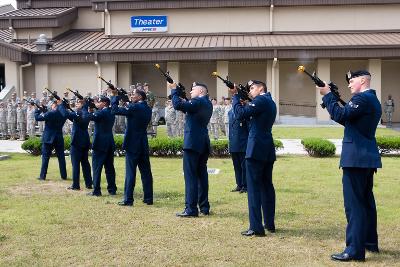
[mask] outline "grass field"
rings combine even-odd
[[[292,127],[278,126],[274,126],[272,131],[274,139],[302,139],[308,137],[318,137],[328,139],[339,139],[343,138],[344,128],[340,126],[336,127]],[[385,128],[378,128],[377,131],[376,136],[399,136],[400,132],[391,129]],[[159,136],[166,136],[166,129],[164,125],[158,128]],[[221,134],[221,138],[227,138]]]
[[[274,180],[277,196],[276,233],[260,238],[244,238],[239,233],[248,227],[246,195],[228,192],[234,187],[232,162],[228,159],[211,159],[208,167],[221,169],[220,175],[210,175],[210,199],[212,216],[187,219],[175,217],[175,212],[182,211],[184,204],[183,180],[180,159],[151,158],[154,180],[155,206],[146,206],[141,202],[142,192],[139,178],[135,194],[135,203],[133,208],[116,206],[116,202],[122,198],[124,170],[124,158],[116,158],[118,195],[114,197],[108,196],[103,183],[103,197],[97,198],[86,196],[86,190],[71,192],[65,189],[72,181],[60,181],[56,161],[53,157],[49,166],[48,182],[40,182],[35,179],[39,171],[40,158],[15,153],[10,160],[0,161],[0,266],[77,266],[97,265],[194,266],[333,266],[340,265],[328,259],[331,253],[340,252],[344,245],[345,219],[343,207],[340,172],[338,168],[338,158],[319,159],[299,156],[289,156],[279,157],[274,170]],[[378,172],[375,182],[375,193],[378,210],[378,230],[380,238],[381,254],[367,254],[367,262],[363,264],[353,263],[345,266],[394,266],[400,263],[400,193],[399,158],[387,157],[383,159],[384,168]]]

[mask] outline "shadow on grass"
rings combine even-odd
[[[321,240],[342,238],[337,234],[343,231],[344,231],[343,227],[338,227],[334,226],[319,228],[310,226],[305,228],[289,228],[281,227],[277,224],[276,234],[279,235],[286,237],[302,237],[311,238],[317,240]]]

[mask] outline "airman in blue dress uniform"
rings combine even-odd
[[[90,121],[88,117],[88,107],[87,103],[83,100],[79,100],[75,103],[77,108],[75,112],[70,112],[64,108],[64,116],[68,118],[73,123],[71,135],[71,142],[70,153],[72,166],[73,178],[72,177],[73,182],[71,186],[67,189],[74,190],[80,190],[80,166],[82,166],[82,170],[85,183],[87,189],[92,189],[92,182],[91,167],[88,158],[88,153],[91,146],[90,139],[88,131],[88,125]]]
[[[149,205],[153,205],[153,179],[149,157],[149,148],[147,134],[147,127],[151,120],[152,114],[152,110],[148,105],[146,101],[146,92],[139,90],[135,90],[131,97],[132,102],[123,107],[118,106],[120,96],[114,96],[111,98],[112,114],[126,116],[127,120],[127,125],[124,139],[123,148],[126,152],[126,170],[124,196],[124,200],[117,204],[124,206],[132,206],[134,201],[133,194],[136,181],[136,168],[138,167],[141,174],[144,196],[143,202]]]
[[[185,211],[175,214],[179,217],[197,217],[199,213],[198,207],[203,215],[209,215],[210,209],[210,205],[208,199],[208,182],[207,163],[210,151],[210,143],[207,126],[210,120],[213,110],[211,102],[208,97],[207,85],[200,83],[193,83],[191,91],[191,100],[186,101],[179,97],[180,93],[175,84],[170,85],[173,105],[175,109],[186,113],[186,120],[184,132],[183,163],[185,186]]]
[[[242,193],[247,192],[246,171],[245,164],[245,158],[248,136],[248,125],[246,120],[241,120],[237,119],[234,113],[233,108],[228,112],[229,132],[228,130],[229,138],[229,152],[230,152],[234,168],[236,183],[236,188],[233,189],[232,192],[240,192]]]
[[[64,149],[64,141],[62,131],[63,126],[66,120],[60,111],[66,108],[60,103],[62,102],[53,101],[51,105],[51,110],[44,113],[38,109],[35,112],[35,121],[44,121],[45,125],[44,130],[42,136],[42,162],[39,180],[45,180],[46,178],[49,160],[53,149],[55,149],[59,164],[60,174],[63,180],[67,179],[67,175],[65,158]]]
[[[95,112],[87,115],[89,119],[95,122],[95,126],[92,150],[93,187],[93,191],[88,195],[97,196],[101,196],[101,172],[104,165],[107,182],[108,184],[107,189],[110,195],[116,195],[117,188],[116,186],[115,179],[114,156],[115,146],[112,129],[115,121],[115,115],[111,113],[110,100],[107,96],[101,96],[96,106],[99,109]]]
[[[334,254],[330,257],[334,260],[343,261],[349,261],[354,260],[361,261],[365,261],[365,250],[373,252],[379,252],[378,244],[377,225],[377,217],[375,201],[373,191],[373,176],[377,169],[382,167],[381,159],[378,150],[375,137],[376,129],[382,114],[381,105],[374,90],[370,88],[371,75],[368,71],[363,70],[349,73],[346,77],[352,94],[352,99],[343,107],[339,107],[338,100],[330,91],[328,87],[318,87],[323,98],[322,99],[332,119],[345,127],[344,132],[343,144],[340,162],[340,166],[343,170],[343,179],[342,177],[345,212],[347,220],[346,237],[346,247],[342,253]]]
[[[272,136],[272,127],[276,117],[276,105],[267,89],[265,83],[253,80],[248,83],[252,100],[249,104],[242,105],[241,101],[236,89],[232,89],[233,97],[233,108],[236,118],[240,120],[249,120],[249,133],[245,158],[248,199],[249,216],[250,226],[248,230],[242,232],[241,234],[245,236],[265,236],[265,228],[270,232],[275,232],[275,192],[272,180],[273,165],[276,159],[275,148]],[[264,226],[261,222],[264,216]]]

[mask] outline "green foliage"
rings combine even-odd
[[[173,138],[163,137],[159,137],[157,138],[153,138],[149,139],[149,151],[150,155],[154,156],[163,157],[172,157],[181,155],[183,150],[183,138]]]
[[[315,157],[327,157],[334,156],[335,154],[336,148],[334,144],[330,141],[319,138],[306,138],[301,141],[301,144],[302,142],[304,148],[308,153],[310,156]]]
[[[211,157],[228,157],[229,155],[229,144],[228,140],[212,140],[211,143]]]
[[[275,139],[273,140],[274,142],[275,149],[276,151],[284,148],[283,143],[279,140]]]
[[[114,136],[114,141],[116,149],[115,151],[116,155],[120,156],[125,155],[125,152],[122,147],[123,146],[124,136],[119,134],[115,135]]]
[[[23,143],[21,146],[21,148],[28,152],[30,154],[36,156],[41,155],[41,138],[37,137],[32,137],[23,142]]]
[[[377,136],[376,139],[378,148],[381,155],[386,154],[393,152],[400,152],[400,136]]]

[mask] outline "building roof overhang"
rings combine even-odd
[[[38,51],[35,44],[27,41],[10,43],[2,41],[3,47],[11,48],[22,53],[15,61],[24,61],[22,54],[27,55],[31,54],[33,63],[59,63],[82,62],[126,62],[135,61],[139,62],[170,61],[246,60],[263,60],[276,58],[283,59],[306,59],[313,60],[317,58],[349,58],[400,58],[400,32],[318,33],[282,33],[278,34],[258,33],[179,34],[117,36],[109,37],[101,31],[78,31],[74,30],[53,40],[53,47],[47,51]],[[0,36],[6,39],[0,30]]]
[[[69,24],[76,20],[78,16],[78,11],[76,7],[71,7],[69,8],[49,8],[27,9],[20,9],[8,12],[0,15],[0,29],[7,29],[11,27],[15,29],[28,28],[50,28],[61,27],[65,25]]]

